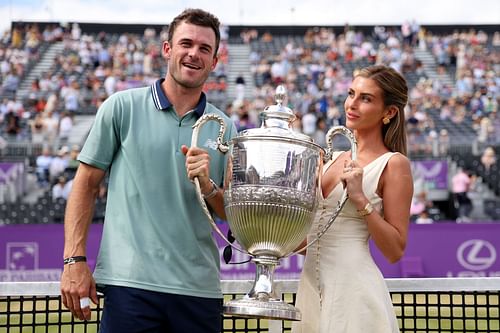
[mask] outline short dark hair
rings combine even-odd
[[[175,29],[183,22],[196,25],[210,28],[214,31],[216,39],[215,51],[214,56],[216,56],[218,51],[220,40],[220,22],[218,18],[212,14],[208,12],[201,9],[197,9],[189,8],[190,9],[185,9],[182,13],[175,17],[169,25],[168,32],[168,42],[172,44],[172,40]]]

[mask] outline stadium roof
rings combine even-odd
[[[12,21],[33,21],[117,23],[166,24],[178,13],[185,8],[192,7],[202,8],[214,12],[226,25],[342,25],[346,23],[353,25],[373,25],[377,24],[396,25],[406,21],[416,20],[420,24],[432,25],[475,24],[500,24],[500,0],[481,0],[479,4],[470,0],[352,0],[275,0],[271,1],[255,0],[178,0],[174,1],[152,0],[22,0],[0,0],[0,17],[4,18],[0,23],[1,32],[7,29]]]

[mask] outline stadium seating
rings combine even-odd
[[[484,193],[484,212],[487,217],[497,219],[500,176],[498,164],[487,171],[480,166],[478,147],[490,145],[500,153],[500,121],[497,110],[500,93],[498,87],[498,64],[494,64],[500,50],[500,43],[494,40],[491,33],[465,31],[461,33],[431,34],[407,44],[396,27],[387,27],[385,38],[365,29],[324,28],[310,27],[299,29],[257,27],[253,33],[245,35],[237,30],[221,43],[219,65],[211,75],[204,88],[210,101],[231,114],[237,125],[258,126],[258,119],[253,115],[272,102],[273,87],[283,82],[289,90],[289,104],[300,120],[307,110],[312,110],[318,118],[326,118],[328,126],[343,123],[342,113],[345,88],[356,69],[375,63],[384,63],[398,67],[409,82],[410,98],[408,117],[410,159],[449,158],[453,165],[464,167],[472,171],[491,193]],[[107,96],[106,79],[112,76],[116,77],[113,91],[150,84],[156,77],[166,74],[159,48],[160,42],[165,33],[164,27],[157,27],[144,33],[85,31],[85,25],[81,23],[82,35],[76,40],[69,30],[63,31],[55,37],[46,32],[47,27],[27,23],[15,33],[26,36],[22,44],[15,47],[6,43],[1,45],[6,54],[18,50],[24,59],[17,93],[2,90],[0,96],[11,102],[16,98],[22,102],[23,111],[18,112],[19,131],[8,135],[5,123],[0,122],[0,136],[7,140],[4,148],[0,143],[0,161],[25,160],[30,173],[34,172],[36,160],[48,142],[36,142],[32,124],[36,114],[41,112],[51,94],[58,94],[59,101],[54,110],[57,115],[68,109],[63,92],[74,87],[78,96],[77,109],[71,110],[72,114],[93,117],[99,105]],[[62,223],[65,203],[51,198],[49,188],[42,188],[32,201],[3,202],[0,207],[0,223]],[[234,64],[230,50],[233,45],[247,46],[250,57],[237,67],[239,72],[243,67],[254,81],[245,83],[254,94],[235,104],[234,82],[227,80],[236,76]],[[26,48],[27,32],[39,34],[36,48]],[[99,199],[94,221],[103,222],[105,203]],[[483,138],[480,123],[486,118],[491,118],[490,130]],[[436,139],[443,131],[449,135],[449,148]],[[437,210],[431,215],[435,219],[445,219],[448,213]],[[59,150],[67,141],[56,139],[53,144],[55,151]],[[150,64],[146,67],[141,60],[150,55]],[[1,60],[10,61],[9,66],[16,67],[15,58]],[[466,47],[469,53],[460,55],[460,47]],[[5,73],[0,79],[0,86],[6,81]],[[474,65],[483,71],[470,71]],[[449,104],[450,97],[456,100],[456,104]],[[493,95],[495,103],[485,97]],[[470,84],[462,89],[464,81]],[[339,114],[335,117],[334,106]]]

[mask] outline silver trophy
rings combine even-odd
[[[276,105],[267,106],[261,113],[262,127],[244,131],[227,143],[222,143],[225,130],[224,121],[218,115],[209,114],[202,116],[193,127],[192,146],[196,146],[199,131],[203,124],[212,120],[218,121],[221,126],[217,140],[219,150],[224,153],[229,152],[227,171],[224,187],[224,203],[228,224],[241,248],[232,245],[217,226],[212,217],[202,196],[198,179],[194,179],[198,199],[215,231],[229,244],[239,251],[248,254],[256,265],[256,275],[252,289],[242,298],[232,300],[224,304],[224,314],[233,316],[289,320],[301,320],[300,310],[277,297],[273,285],[274,270],[282,258],[301,252],[318,240],[330,227],[347,200],[347,194],[345,190],[330,220],[318,233],[316,239],[303,248],[298,249],[310,230],[316,210],[320,188],[320,179],[323,163],[331,158],[333,150],[332,138],[338,134],[345,136],[350,143],[352,159],[356,159],[356,141],[351,131],[341,126],[332,127],[327,134],[327,151],[313,142],[309,136],[291,131],[291,124],[295,118],[292,110],[283,105],[287,93],[282,85],[276,89]]]

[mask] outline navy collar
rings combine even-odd
[[[161,88],[161,84],[166,79],[162,78],[156,81],[151,87],[151,94],[156,108],[161,111],[164,111],[171,107],[172,105],[165,94]],[[200,118],[203,114],[207,104],[206,100],[206,96],[204,92],[202,92],[198,103],[194,111],[195,111]]]

